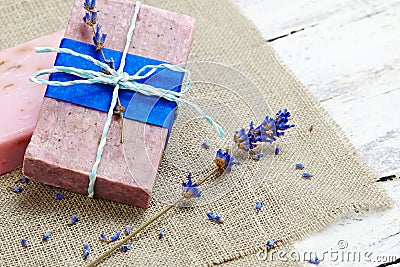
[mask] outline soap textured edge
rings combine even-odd
[[[31,133],[27,134],[3,141],[1,145],[0,158],[0,175],[11,171],[21,166],[23,161],[25,151],[30,141],[31,137]],[[13,153],[9,153],[10,150]]]
[[[24,174],[28,177],[40,175],[42,183],[57,186],[62,185],[62,188],[82,194],[87,194],[88,180],[88,173],[83,173],[60,167],[56,167],[43,161],[30,158],[25,158],[24,163]],[[135,206],[142,208],[148,208],[150,203],[151,195],[139,187],[127,187],[123,184],[98,177],[96,181],[95,188],[96,196],[100,198],[131,205],[131,203],[135,203]]]

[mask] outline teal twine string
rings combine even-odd
[[[158,96],[178,104],[182,103],[188,105],[196,111],[208,122],[214,127],[223,139],[225,135],[223,129],[210,117],[202,110],[193,103],[180,97],[189,91],[191,84],[191,75],[189,71],[179,66],[170,64],[146,65],[133,75],[123,72],[126,62],[126,58],[135,27],[138,14],[142,2],[136,2],[134,14],[132,20],[127,36],[127,41],[123,53],[120,66],[117,71],[111,68],[109,65],[99,61],[88,55],[82,54],[66,48],[57,48],[39,47],[34,49],[38,53],[49,53],[51,52],[68,54],[85,59],[109,73],[80,69],[72,67],[58,66],[54,66],[50,69],[42,70],[30,76],[30,81],[35,83],[56,86],[69,86],[77,84],[106,84],[115,86],[112,95],[112,99],[98,148],[95,162],[89,177],[88,196],[93,198],[94,194],[94,188],[98,169],[104,149],[117,100],[119,89],[124,89],[140,93],[149,96]],[[187,79],[185,87],[181,92],[176,92],[154,87],[146,84],[137,83],[136,80],[144,79],[155,73],[159,69],[166,69],[187,74]],[[64,82],[56,81],[49,81],[38,77],[41,76],[60,72],[70,74],[84,79]]]

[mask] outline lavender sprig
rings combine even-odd
[[[288,124],[291,114],[286,109],[277,111],[275,118],[267,116],[259,126],[255,127],[254,126],[253,122],[251,122],[247,131],[243,128],[237,131],[234,136],[234,142],[237,144],[238,148],[247,152],[252,150],[257,147],[261,143],[271,143],[277,140],[276,138],[284,135],[285,131],[295,126],[294,124]],[[279,148],[275,152],[277,155],[279,152]]]
[[[109,65],[111,69],[115,69],[115,65],[113,57],[107,60],[103,51],[104,45],[106,41],[107,34],[101,32],[101,26],[98,22],[98,11],[96,11],[96,0],[85,0],[83,7],[86,12],[83,18],[85,24],[91,27],[93,34],[93,40],[95,47],[95,51],[99,51],[105,63]],[[123,113],[125,109],[121,104],[120,98],[118,96],[117,101],[117,105],[116,109],[114,113],[120,116],[121,120],[121,125],[122,129],[121,134],[121,138],[120,142],[123,143],[124,141],[124,132],[123,130],[124,126],[123,117]],[[106,74],[110,74],[107,70],[101,70]]]
[[[67,198],[66,196],[58,192],[56,192],[55,195],[55,199],[58,200],[63,200]]]
[[[220,148],[216,155],[216,161],[214,160],[216,164],[218,161],[217,168],[216,168],[210,172],[203,178],[193,182],[193,175],[190,173],[187,177],[188,181],[182,183],[182,196],[174,202],[166,207],[143,224],[139,228],[132,232],[119,242],[113,247],[89,264],[88,266],[94,266],[100,262],[112,253],[120,248],[123,250],[129,250],[124,246],[136,235],[160,217],[165,214],[183,200],[189,197],[190,198],[200,196],[200,192],[198,188],[201,185],[214,175],[225,171],[229,172],[234,164],[239,164],[233,160],[235,159],[227,152],[223,152]],[[217,216],[214,220],[221,223],[221,217]]]
[[[232,155],[226,151],[219,149],[213,162],[217,165],[217,168],[213,170],[204,177],[193,183],[193,176],[190,172],[187,177],[187,182],[182,182],[182,196],[155,215],[143,224],[137,229],[129,234],[122,240],[109,250],[93,261],[87,266],[94,266],[99,263],[119,248],[123,251],[127,251],[132,243],[128,243],[132,238],[174,207],[180,202],[187,198],[201,197],[201,194],[198,187],[208,180],[211,177],[216,174],[221,174],[225,172],[230,172],[234,165],[240,164],[240,162],[235,161]],[[294,127],[294,125],[287,124],[290,113],[286,110],[277,112],[275,119],[267,117],[258,127],[254,127],[253,123],[250,124],[250,128],[247,132],[243,129],[237,131],[234,137],[234,141],[237,143],[239,148],[248,151],[255,148],[258,142],[271,142],[275,141],[277,137],[284,135],[284,131],[290,128]],[[222,222],[221,216],[220,216],[210,212],[207,215],[209,219],[218,222]],[[276,240],[267,242],[267,247],[272,248],[275,246]],[[256,202],[256,210],[260,211],[262,206],[262,202]],[[259,154],[255,156],[258,160],[263,157],[263,154]],[[164,233],[160,231],[159,236]]]

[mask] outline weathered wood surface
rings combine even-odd
[[[372,0],[368,1],[350,0],[315,1],[306,0],[292,1],[234,0],[242,10],[258,27],[264,36],[275,49],[283,61],[321,103],[344,130],[348,137],[371,168],[380,176],[392,174],[400,175],[400,121],[397,117],[400,113],[400,36],[400,0]],[[339,259],[335,261],[326,256],[321,266],[374,266],[394,260],[393,256],[400,257],[400,182],[398,178],[394,181],[383,182],[379,185],[397,202],[392,209],[353,212],[306,239],[296,242],[295,247],[301,252],[316,252],[321,258],[324,251],[372,253],[369,261],[361,258],[360,262]],[[349,246],[346,250],[337,249],[339,240],[345,240]]]

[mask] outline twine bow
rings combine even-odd
[[[50,69],[41,70],[30,77],[30,81],[35,83],[56,86],[69,86],[77,84],[106,84],[115,86],[113,90],[111,103],[98,148],[95,162],[89,177],[88,196],[93,198],[94,194],[94,187],[98,169],[106,142],[107,137],[115,107],[117,103],[119,89],[124,89],[140,93],[147,96],[157,96],[173,102],[186,104],[195,110],[216,129],[223,139],[225,135],[221,126],[215,122],[202,110],[193,103],[187,100],[180,98],[189,91],[191,84],[191,78],[190,71],[179,66],[170,64],[146,65],[133,75],[130,75],[123,71],[126,63],[126,57],[132,37],[141,3],[136,1],[135,10],[127,36],[127,40],[121,60],[120,68],[117,71],[111,68],[109,65],[99,61],[88,55],[82,54],[70,49],[62,48],[55,48],[39,47],[34,49],[38,53],[47,53],[52,52],[68,54],[86,59],[105,71],[96,71],[79,69],[74,67],[54,66]],[[155,73],[159,69],[166,69],[187,74],[187,79],[185,87],[181,92],[175,92],[161,88],[157,88],[150,85],[137,83],[136,80],[144,79]],[[74,75],[83,79],[64,82],[56,81],[50,81],[40,78],[41,76],[59,72]]]

